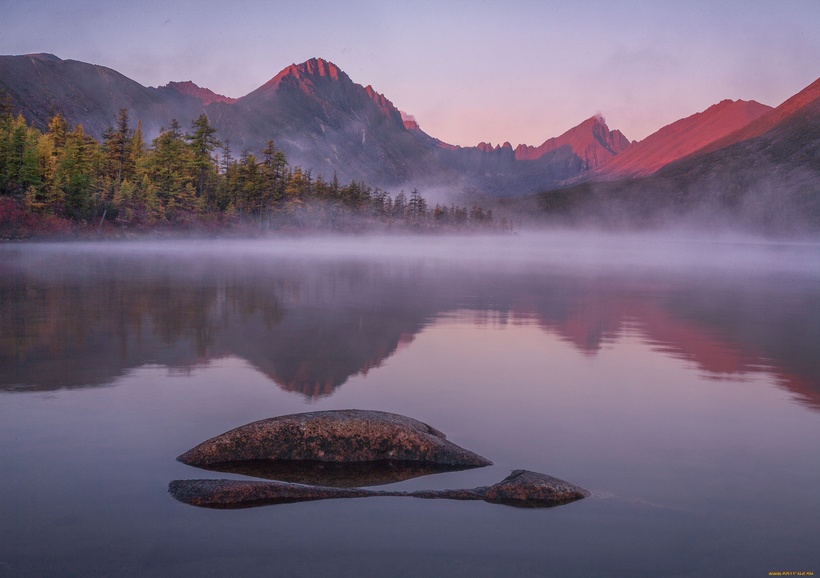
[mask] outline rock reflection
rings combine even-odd
[[[224,462],[200,467],[207,470],[225,473],[229,473],[292,483],[348,488],[384,485],[433,474],[458,471],[469,469],[468,467],[392,460],[385,460],[355,463],[347,462],[326,462],[302,460],[296,461],[247,460],[234,462]]]

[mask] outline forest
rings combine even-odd
[[[363,182],[340,184],[335,175],[328,179],[300,166],[292,166],[271,139],[259,157],[245,150],[236,158],[228,142],[220,142],[205,113],[194,120],[186,131],[174,120],[147,146],[139,120],[133,127],[126,108],[121,109],[99,142],[84,132],[81,124],[71,127],[59,112],[53,115],[44,133],[31,125],[20,115],[15,116],[8,100],[0,99],[0,238],[22,238],[36,236],[107,234],[113,236],[128,232],[163,231],[238,232],[251,235],[271,231],[417,231],[512,230],[510,219],[495,219],[491,211],[478,206],[430,205],[417,189],[393,195]]]

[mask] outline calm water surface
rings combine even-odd
[[[554,235],[541,237],[434,239],[420,238],[178,242],[0,246],[0,576],[767,576],[770,571],[820,571],[820,245],[714,241],[705,242]],[[477,502],[424,501],[400,498],[341,500],[223,511],[178,504],[166,491],[173,479],[236,477],[187,467],[174,457],[210,437],[250,421],[289,413],[340,408],[379,409],[415,417],[445,432],[451,440],[496,462],[489,468],[417,478],[394,485],[405,489],[492,485],[518,467],[544,472],[588,488],[594,497],[558,508],[525,510]]]

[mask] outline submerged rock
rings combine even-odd
[[[185,464],[210,469],[243,473],[242,469],[255,468],[264,472],[262,476],[301,482],[334,484],[333,475],[347,480],[339,485],[362,485],[395,481],[424,474],[491,465],[491,461],[448,441],[443,433],[417,420],[396,414],[367,410],[338,410],[313,412],[276,417],[247,424],[206,441],[176,458]],[[370,474],[367,467],[359,469],[365,474],[364,481],[354,468],[326,468],[321,464],[371,465]],[[388,476],[386,482],[368,482],[367,477],[380,470]],[[420,467],[401,467],[400,463],[411,463]]]
[[[235,509],[277,504],[354,497],[365,497],[374,494],[371,490],[352,488],[340,488],[294,484],[286,482],[275,482],[205,479],[198,480],[175,480],[169,483],[169,491],[174,498],[181,502],[195,506],[222,509]]]
[[[276,504],[331,499],[388,496],[412,497],[426,499],[479,500],[518,507],[539,508],[558,506],[589,496],[589,491],[559,479],[544,474],[523,470],[516,470],[499,483],[488,487],[448,490],[428,490],[409,492],[372,490],[357,488],[338,488],[322,486],[310,486],[281,482],[265,482],[230,480],[175,480],[170,483],[169,491],[176,500],[196,506],[214,508],[244,508]]]

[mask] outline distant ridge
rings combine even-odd
[[[545,191],[533,198],[535,205],[545,218],[565,224],[579,223],[623,227],[645,227],[686,226],[708,229],[724,229],[728,226],[751,232],[784,236],[816,235],[820,228],[820,79],[774,109],[769,110],[745,126],[683,157],[663,166],[648,176],[594,181],[590,179],[567,187]],[[521,204],[530,212],[537,210],[523,199]]]
[[[594,115],[577,126],[556,137],[549,139],[538,147],[519,145],[515,150],[515,159],[520,160],[535,160],[554,150],[568,145],[574,154],[583,160],[584,170],[588,170],[597,168],[625,150],[630,146],[629,140],[618,130],[610,131],[601,115]]]
[[[797,113],[815,103],[820,99],[820,77],[814,82],[773,109],[770,108],[768,112],[744,126],[720,139],[716,140],[694,152],[695,155],[706,154],[734,144],[761,136]]]
[[[22,113],[27,120],[41,130],[45,130],[51,117],[59,111],[71,125],[82,124],[86,133],[98,139],[113,122],[120,108],[128,108],[133,121],[140,119],[146,137],[150,139],[157,135],[161,127],[168,126],[173,117],[187,123],[203,111],[203,105],[201,100],[170,90],[164,91],[144,86],[107,67],[70,60],[63,60],[52,54],[46,53],[17,56],[0,56],[0,90],[8,95],[16,112]]]
[[[191,81],[176,82],[172,81],[158,88],[161,90],[170,90],[183,95],[191,96],[200,100],[205,106],[214,102],[232,103],[238,99],[218,94],[206,88],[200,87]]]
[[[649,175],[666,165],[690,154],[742,128],[772,109],[771,107],[752,101],[737,101],[725,100],[700,112],[663,127],[643,140],[635,143],[621,154],[605,163],[585,178],[603,177],[607,179]]]
[[[61,61],[62,59],[53,54],[49,53],[35,53],[33,54],[29,54],[23,55],[27,57],[45,61]]]

